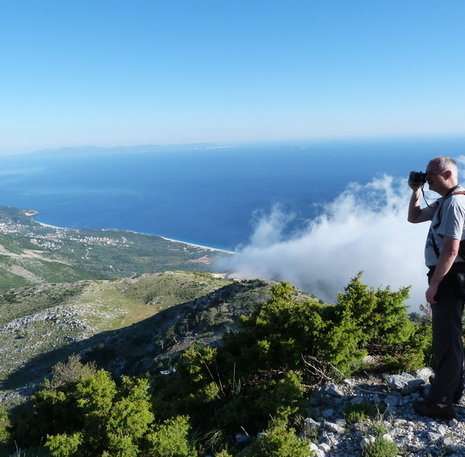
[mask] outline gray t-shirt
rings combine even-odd
[[[465,239],[465,195],[460,194],[458,195],[452,195],[446,198],[442,197],[432,205],[431,218],[431,226],[427,238],[425,248],[425,262],[427,266],[436,266],[438,259],[437,252],[441,252],[444,246],[444,236],[459,240]],[[465,260],[458,255],[455,262],[462,262]],[[465,190],[460,186],[454,190],[453,193]]]

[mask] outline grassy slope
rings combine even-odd
[[[209,273],[176,271],[168,271],[141,275],[115,280],[93,280],[59,284],[45,284],[9,291],[0,295],[0,399],[14,401],[13,389],[26,395],[39,380],[48,374],[51,367],[72,353],[81,353],[86,360],[95,360],[100,365],[116,373],[137,374],[153,368],[155,360],[161,360],[168,354],[174,354],[196,341],[211,343],[218,339],[227,328],[234,327],[239,315],[249,313],[255,304],[268,299],[272,283],[260,281],[245,281],[235,282]]]

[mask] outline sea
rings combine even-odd
[[[251,143],[245,144],[207,144],[110,148],[68,148],[35,152],[30,154],[0,156],[0,205],[38,210],[37,221],[56,226],[74,228],[113,228],[153,234],[221,249],[233,250],[249,241],[258,217],[278,205],[295,216],[289,231],[317,216],[325,205],[333,200],[352,182],[363,184],[384,174],[405,178],[410,170],[424,170],[429,158],[446,154],[457,157],[465,154],[465,138],[459,137],[351,139]]]
[[[424,171],[429,160],[440,155],[449,155],[465,166],[465,136],[419,137],[323,140],[226,144],[154,145],[103,148],[89,147],[39,151],[26,154],[0,156],[0,205],[37,210],[36,221],[59,227],[126,230],[157,235],[221,250],[234,251],[234,256],[223,254],[212,267],[215,271],[225,271],[239,278],[258,278],[288,281],[333,304],[350,279],[360,271],[366,283],[374,288],[411,286],[409,304],[415,311],[424,303],[425,267],[422,258],[427,224],[407,224],[406,213],[410,191],[406,183],[409,171]]]

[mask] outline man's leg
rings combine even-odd
[[[463,388],[463,365],[464,359],[462,335],[462,317],[464,298],[463,287],[464,273],[449,272],[441,283],[436,297],[437,303],[431,306],[432,310],[433,334],[433,353],[435,365],[435,376],[430,393],[431,402],[441,405],[451,405]]]

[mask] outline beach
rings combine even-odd
[[[224,253],[229,254],[235,254],[235,252],[234,251],[218,248],[197,244],[192,243],[169,238],[168,238],[164,236],[156,235],[165,240],[172,242],[180,243],[194,247],[204,249],[210,251],[215,251]]]

